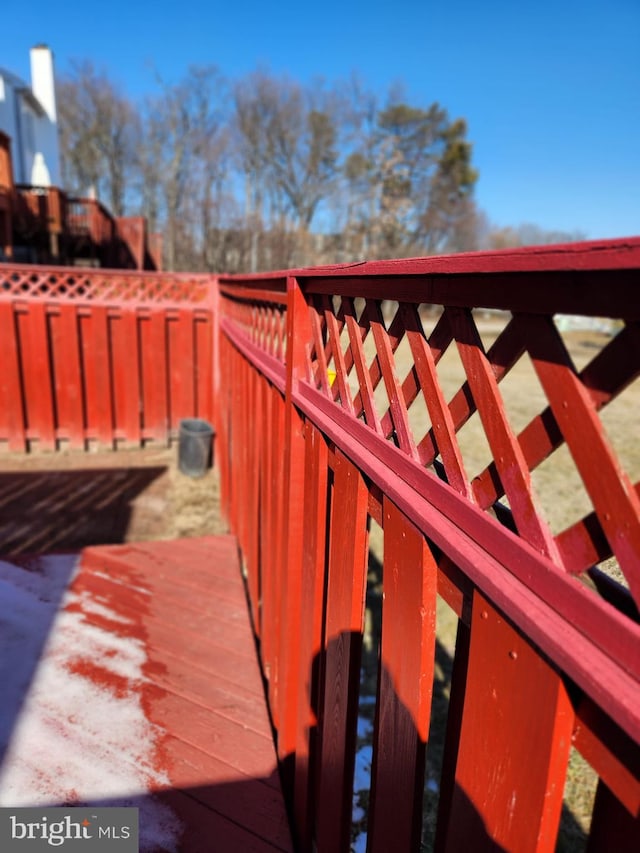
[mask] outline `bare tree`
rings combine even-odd
[[[60,107],[61,147],[64,180],[67,185],[82,194],[93,189],[106,201],[115,215],[121,215],[125,213],[127,184],[134,164],[139,132],[139,124],[135,110],[130,102],[103,72],[98,72],[89,61],[74,64],[72,75],[61,79],[58,85],[58,99]]]
[[[219,187],[224,174],[222,153],[226,136],[222,104],[224,97],[224,82],[214,66],[200,67],[193,66],[179,83],[172,85],[163,84],[161,94],[147,104],[146,123],[152,144],[147,153],[153,156],[145,162],[151,177],[154,173],[161,197],[158,204],[164,223],[166,262],[169,269],[175,269],[180,255],[182,265],[197,252],[208,224],[203,218],[210,210],[214,188]],[[147,200],[153,203],[153,190],[146,189]],[[188,239],[184,227],[189,225],[192,229]]]
[[[464,120],[452,121],[437,103],[425,108],[408,103],[400,90],[391,91],[384,105],[354,77],[347,86],[306,85],[258,70],[235,82],[231,89],[215,67],[191,67],[178,83],[159,82],[159,94],[137,107],[105,75],[86,62],[76,64],[71,75],[61,81],[59,93],[64,174],[69,188],[85,192],[92,186],[118,216],[128,208],[145,214],[150,231],[162,229],[167,268],[251,270],[366,257],[391,257],[475,248],[482,225],[472,197],[477,176],[472,166],[472,150]]]
[[[338,158],[337,141],[338,131],[331,93],[325,93],[318,87],[305,89],[300,85],[285,78],[276,78],[263,71],[257,71],[236,85],[234,92],[235,112],[235,128],[238,140],[239,165],[245,177],[247,225],[257,233],[268,231],[273,239],[277,232],[281,241],[288,232],[308,232],[321,202],[328,197],[337,174]],[[256,268],[258,255],[255,237],[252,249],[252,268]]]

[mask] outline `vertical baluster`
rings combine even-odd
[[[54,372],[54,386],[56,399],[57,425],[62,434],[68,438],[70,448],[83,449],[85,436],[84,425],[83,386],[80,367],[78,318],[75,306],[63,303],[59,307],[59,314],[50,317],[51,338]]]
[[[281,608],[283,612],[280,625],[281,686],[279,693],[279,713],[280,721],[278,745],[279,756],[285,767],[285,786],[292,795],[293,770],[295,758],[300,670],[300,648],[298,640],[301,628],[302,584],[302,567],[305,545],[304,538],[305,458],[304,418],[293,404],[292,395],[306,371],[306,357],[305,346],[311,335],[308,319],[307,301],[298,282],[293,276],[287,279],[287,316],[286,383],[284,429],[283,509],[282,526],[283,541],[281,550],[282,562]]]
[[[195,319],[193,310],[179,309],[176,318],[169,321],[167,326],[169,342],[169,364],[168,369],[169,383],[170,429],[174,432],[179,431],[179,421],[184,418],[191,418],[195,416],[195,402],[196,372],[200,366],[196,363],[194,337],[194,329]]]
[[[573,711],[562,679],[489,602],[476,591],[473,603],[469,657],[453,794],[444,849],[454,851],[465,849],[484,850],[502,848],[523,851],[551,851],[555,848],[574,718]]]
[[[326,541],[329,479],[328,448],[322,433],[307,420],[305,424],[305,495],[303,513],[303,532],[304,550],[302,564],[301,616],[299,640],[299,672],[297,706],[298,711],[295,756],[294,817],[297,836],[301,849],[310,851],[315,821],[317,766],[319,742],[318,720],[320,709],[320,677],[322,662],[322,622],[326,568]]]
[[[54,409],[52,365],[50,357],[48,322],[45,303],[40,301],[34,301],[29,304],[28,313],[21,316],[20,321],[21,329],[24,333],[24,344],[21,348],[21,353],[26,401],[27,420],[29,431],[38,441],[39,449],[55,450],[56,446]]]
[[[146,374],[149,385],[148,392],[148,423],[154,440],[163,443],[167,442],[168,436],[168,385],[167,381],[168,367],[167,334],[166,326],[167,322],[165,311],[155,309],[151,311],[148,344],[148,348],[143,356],[146,360]]]
[[[336,452],[331,516],[325,635],[324,695],[321,717],[321,748],[317,824],[317,850],[321,853],[335,853],[348,850],[350,830],[360,667],[366,586],[367,546],[367,489],[360,472],[341,452]]]
[[[88,313],[81,319],[82,357],[82,366],[85,383],[87,426],[91,436],[105,446],[111,447],[114,440],[114,428],[112,394],[113,390],[110,357],[109,324],[106,307],[101,305],[93,305]]]
[[[13,304],[3,301],[0,305],[0,362],[2,366],[0,373],[0,438],[7,440],[10,451],[25,451],[26,441],[24,415],[24,389],[19,362],[20,341]]]
[[[113,373],[116,428],[123,435],[126,442],[133,445],[139,445],[141,441],[141,395],[139,367],[140,363],[140,348],[137,313],[128,306],[123,306],[117,317],[111,319],[111,340],[113,359]]]
[[[386,497],[383,502],[384,550],[381,655],[378,690],[378,707],[374,745],[368,850],[372,853],[392,850],[417,850],[420,840],[424,778],[425,747],[428,738],[435,649],[435,612],[437,585],[437,567],[423,535]]]
[[[195,317],[195,324],[196,358],[195,362],[196,370],[196,394],[197,416],[212,422],[214,418],[213,403],[213,352],[212,319],[210,314],[203,314],[197,313]]]

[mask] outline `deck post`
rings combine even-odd
[[[209,305],[211,314],[212,334],[212,364],[211,381],[212,385],[210,418],[213,425],[218,430],[218,421],[220,414],[220,404],[219,400],[221,379],[220,356],[220,297],[218,276],[211,276],[211,290],[209,300]]]

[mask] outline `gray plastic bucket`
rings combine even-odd
[[[212,448],[214,432],[213,427],[207,421],[200,419],[182,419],[180,423],[179,431],[178,464],[180,472],[193,478],[202,477],[213,463],[213,453]]]

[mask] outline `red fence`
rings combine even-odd
[[[90,441],[109,448],[121,443],[139,445],[146,441],[168,442],[182,417],[212,418],[212,315],[213,291],[210,279],[202,276],[128,273],[116,271],[11,266],[2,264],[0,270],[0,445],[19,452],[30,446],[49,451],[61,446],[84,449]]]
[[[640,629],[640,466],[618,437],[616,424],[637,420],[637,407],[619,408],[636,389],[640,365],[640,239],[627,241],[290,271],[279,275],[220,278],[220,388],[217,424],[222,462],[223,498],[244,553],[251,602],[300,849],[332,852],[349,848],[369,529],[374,520],[384,532],[382,623],[367,850],[418,850],[421,832],[424,773],[435,671],[436,596],[441,596],[457,614],[458,622],[435,839],[436,850],[555,850],[571,745],[592,765],[600,779],[591,821],[589,850],[637,850],[640,791]],[[577,322],[597,330],[580,333],[578,359],[564,330]],[[467,434],[474,430],[482,454],[473,458]],[[558,512],[569,492],[569,515]]]
[[[13,450],[168,440],[182,416],[202,416],[217,423],[224,505],[243,550],[251,605],[300,849],[332,853],[349,849],[361,657],[363,650],[370,530],[377,525],[383,534],[381,623],[367,850],[418,850],[434,686],[438,681],[435,623],[438,596],[454,610],[457,626],[435,834],[436,850],[554,850],[572,745],[599,774],[588,850],[637,850],[640,800],[640,627],[640,458],[635,450],[640,364],[639,239],[629,241],[301,270],[264,276],[220,278],[217,289],[207,277],[0,265],[0,444]],[[578,319],[582,332],[566,332]]]

